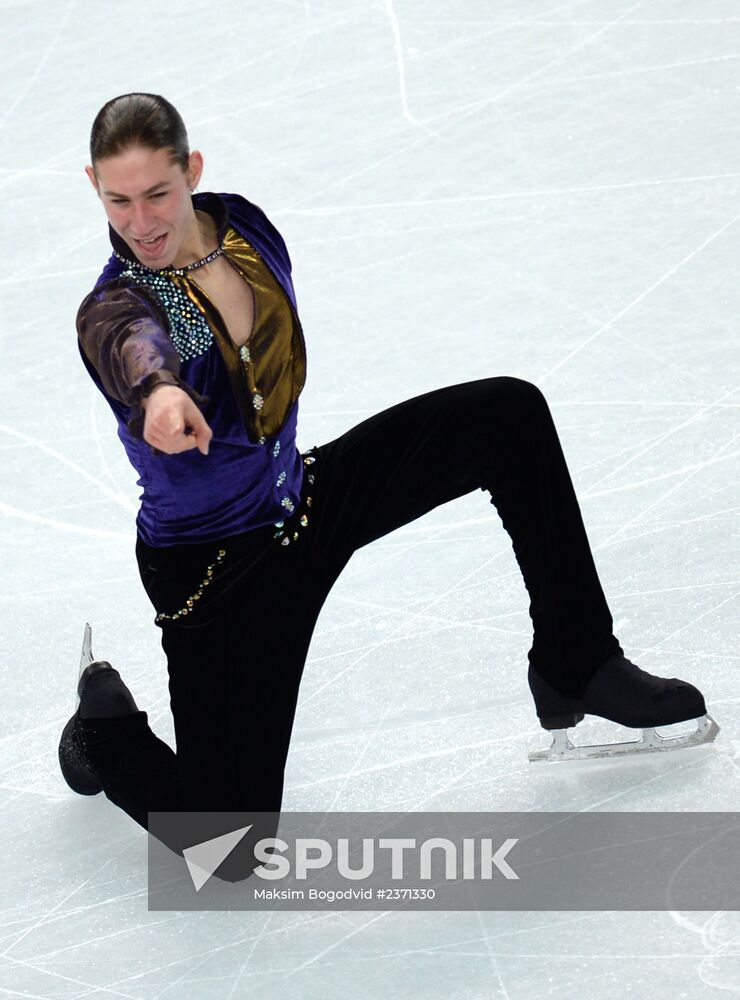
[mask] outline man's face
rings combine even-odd
[[[190,188],[196,185],[200,174],[198,154],[191,154],[191,164],[184,172],[178,162],[172,162],[171,151],[167,149],[152,150],[138,145],[127,148],[117,155],[98,160],[94,168],[87,166],[86,171],[99,195],[112,228],[127,244],[139,261],[147,267],[155,269],[173,266],[188,231],[195,223]]]

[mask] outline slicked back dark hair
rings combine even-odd
[[[153,150],[168,149],[173,163],[179,163],[183,171],[187,170],[189,157],[189,143],[184,123],[179,113],[171,103],[161,96],[147,93],[132,93],[119,96],[109,101],[100,109],[93,123],[90,140],[90,152],[93,168],[98,160],[117,155],[129,147],[138,145]]]

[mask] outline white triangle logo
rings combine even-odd
[[[251,828],[253,824],[184,849],[183,854],[196,891],[200,889]]]

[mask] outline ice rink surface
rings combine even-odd
[[[177,105],[207,163],[201,190],[238,191],[265,209],[287,239],[310,362],[298,433],[301,447],[323,443],[387,405],[443,385],[507,373],[536,383],[548,397],[576,488],[598,570],[625,653],[648,671],[695,681],[722,730],[714,746],[635,760],[533,766],[526,752],[545,744],[525,681],[531,633],[527,596],[508,537],[487,495],[476,492],[365,548],[353,558],[322,612],[304,679],[287,775],[286,810],[535,811],[736,811],[738,807],[738,383],[740,294],[740,4],[731,0],[541,0],[433,3],[420,0],[165,3],[0,0],[0,253],[1,419],[3,543],[2,644],[0,997],[72,998],[420,998],[454,1000],[632,997],[703,1000],[740,993],[739,912],[151,913],[147,910],[147,835],[104,797],[76,797],[61,779],[56,758],[59,733],[72,711],[83,624],[93,623],[95,652],[119,667],[158,735],[173,743],[165,660],[134,560],[135,474],[125,459],[110,411],[82,368],[75,341],[74,314],[109,254],[105,218],[83,172],[91,119],[107,98],[132,90],[161,92]],[[591,723],[581,735],[618,738],[627,731]]]

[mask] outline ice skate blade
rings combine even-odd
[[[565,729],[553,731],[553,744],[548,749],[537,751],[530,751],[528,756],[530,761],[559,761],[603,758],[631,754],[662,751],[669,751],[696,746],[714,741],[720,727],[708,714],[697,720],[697,727],[694,732],[673,737],[662,737],[652,728],[644,728],[640,739],[621,743],[577,746],[571,742]]]
[[[94,660],[91,647],[91,626],[86,622],[83,634],[83,639],[78,677],[76,689],[75,712],[79,706],[80,702],[79,694],[77,692],[77,687],[83,672]]]

